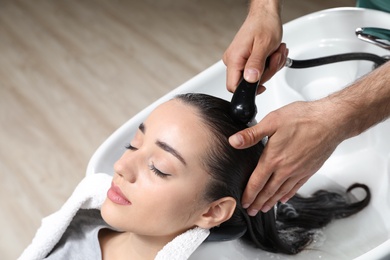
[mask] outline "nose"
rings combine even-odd
[[[126,151],[121,157],[121,158],[116,161],[114,165],[114,169],[115,173],[116,173],[122,177],[127,181],[131,183],[132,183],[136,182],[137,178],[137,171],[138,173],[137,167],[136,152],[134,151]]]

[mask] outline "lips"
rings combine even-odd
[[[107,196],[113,203],[121,205],[131,205],[131,203],[123,194],[119,187],[112,182],[111,187],[108,191],[107,194]]]

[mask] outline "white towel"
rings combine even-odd
[[[40,227],[34,237],[31,244],[26,248],[18,259],[21,260],[27,260],[42,259],[47,256],[59,241],[79,209],[99,209],[106,198],[106,194],[111,184],[112,176],[103,173],[99,174],[93,174],[86,177],[80,182],[71,196],[61,208],[60,210],[43,219]],[[166,245],[156,256],[155,260],[178,259],[187,259],[206,238],[209,234],[209,230],[200,228],[194,228],[178,236]]]
[[[155,260],[179,260],[188,259],[190,256],[208,236],[211,232],[207,229],[205,229],[198,227],[189,230],[178,236],[166,245],[165,245],[163,249],[159,251],[159,252],[155,258]]]
[[[68,226],[79,209],[89,209],[100,208],[105,199],[107,190],[109,189],[111,183],[112,177],[106,174],[94,174],[86,177],[80,182],[69,199],[65,203],[58,211],[42,219],[41,225],[31,243],[24,251],[19,259],[24,260],[42,259],[48,255],[61,238]]]

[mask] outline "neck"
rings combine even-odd
[[[100,231],[99,235],[99,239],[102,253],[102,259],[154,259],[158,252],[168,243],[173,239],[176,235],[160,237],[154,236],[144,236],[136,234],[129,232],[123,232],[121,233],[106,229]]]

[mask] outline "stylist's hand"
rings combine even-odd
[[[261,79],[260,84],[262,84],[272,77],[279,69],[283,67],[287,56],[287,52],[285,44],[281,45],[282,31],[282,26],[278,8],[275,4],[266,4],[259,0],[257,1],[252,1],[251,7],[248,15],[246,19],[223,56],[223,60],[227,68],[227,88],[230,92],[234,92],[243,73],[245,80],[252,83]],[[269,58],[269,69],[265,70],[265,63],[268,56]],[[263,88],[259,88],[260,93]]]
[[[270,137],[256,168],[251,176],[243,195],[242,204],[248,211],[249,215],[255,216],[260,210],[265,212],[272,208],[279,200],[284,203],[290,199],[297,191],[323,164],[329,157],[341,141],[337,132],[338,127],[332,124],[329,114],[329,109],[324,113],[324,105],[320,102],[295,102],[270,113],[256,125],[250,128],[245,129],[230,137],[229,141],[232,146],[239,149],[249,147],[261,141],[266,136]]]

